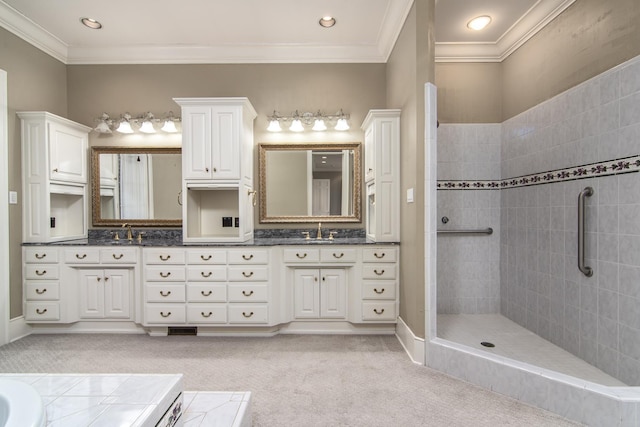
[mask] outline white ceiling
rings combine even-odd
[[[386,62],[414,0],[231,0],[187,0],[179,2],[166,0],[46,0],[0,0],[0,25],[67,64],[152,63],[239,63]],[[576,0],[436,0],[436,61],[501,61],[567,7]],[[470,18],[483,14],[490,14],[494,19],[484,32],[473,32],[465,27]],[[81,16],[95,18],[104,25],[101,30],[90,30],[80,23]],[[335,27],[328,29],[320,27],[318,20],[327,13],[337,19]]]

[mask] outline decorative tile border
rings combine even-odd
[[[631,173],[640,171],[640,156],[633,156],[624,158],[561,169],[499,180],[441,180],[437,181],[437,190],[482,190],[505,189],[552,183],[603,176]]]

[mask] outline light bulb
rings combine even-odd
[[[312,126],[312,130],[317,131],[325,131],[327,128],[323,119],[316,119],[313,128]]]
[[[129,122],[125,120],[124,120],[122,121],[121,121],[117,129],[116,130],[121,133],[130,134],[134,132]]]
[[[153,124],[150,120],[147,120],[143,121],[141,126],[140,129],[141,132],[149,134],[151,133],[155,133],[156,132],[153,126]]]
[[[271,121],[270,119],[269,125],[267,129],[267,131],[274,132],[278,132],[282,131],[282,129],[278,120],[276,119],[272,119]]]
[[[340,131],[345,131],[349,129],[349,126],[346,119],[344,118],[339,118],[335,127],[335,130]]]
[[[108,134],[112,133],[111,129],[110,129],[108,123],[107,125],[106,121],[102,120],[95,128],[94,130],[99,133]]]
[[[300,119],[294,119],[291,124],[289,128],[290,131],[296,132],[300,132],[304,131],[304,128]]]
[[[164,124],[161,129],[162,131],[170,133],[174,133],[178,132],[174,121],[167,119],[169,120],[165,120]]]
[[[474,30],[478,31],[483,29],[491,22],[491,18],[492,17],[484,15],[486,16],[479,16],[473,19],[467,23],[467,27]]]

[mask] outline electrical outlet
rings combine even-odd
[[[238,228],[240,224],[239,219],[239,217],[235,217],[235,227]]]
[[[232,217],[222,217],[222,227],[231,227],[233,226]]]
[[[56,226],[56,218],[54,217],[50,217],[50,228],[55,228]]]

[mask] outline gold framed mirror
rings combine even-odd
[[[304,223],[315,222],[338,223],[350,223],[361,222],[361,143],[290,144],[271,144],[261,143],[259,147],[260,196],[259,219],[260,223]]]
[[[122,226],[123,222],[138,226],[157,226],[178,227],[182,225],[181,187],[182,173],[181,148],[113,147],[91,147],[92,226]]]

